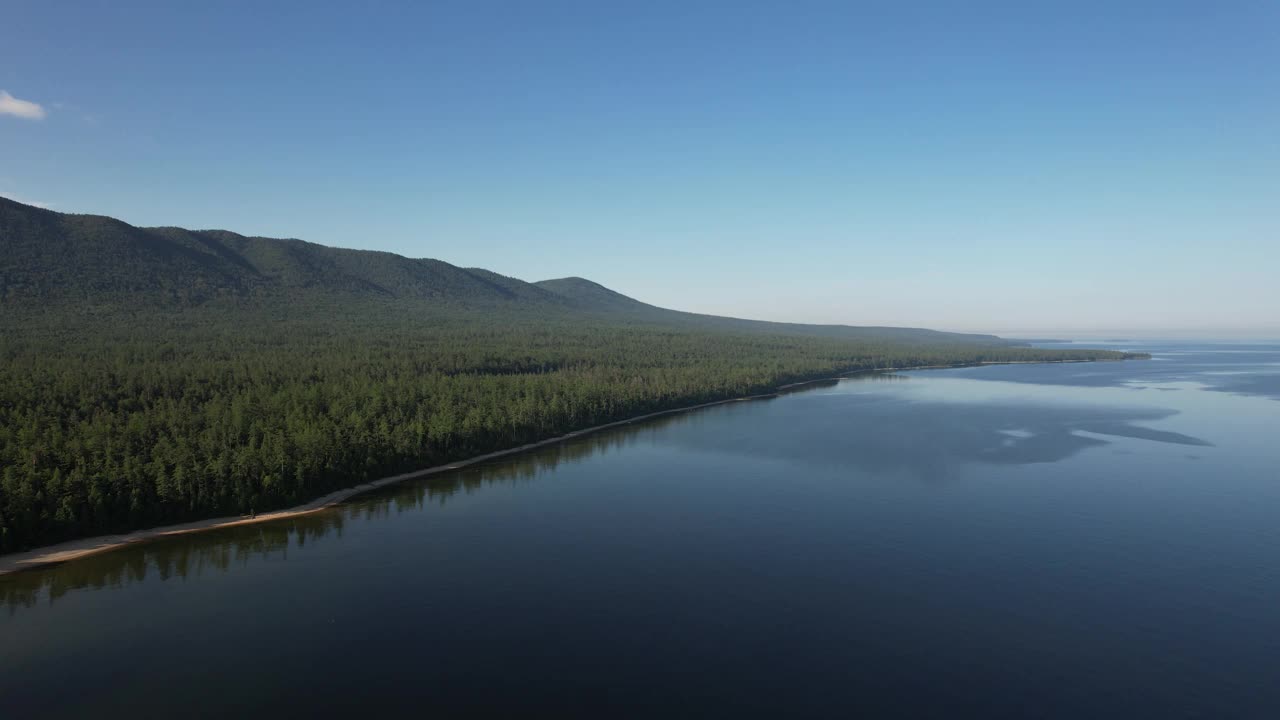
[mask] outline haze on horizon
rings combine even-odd
[[[636,9],[563,3],[447,3],[383,5],[372,11],[309,3],[181,5],[145,1],[127,6],[19,1],[6,7],[7,38],[0,46],[0,195],[66,212],[96,212],[138,224],[212,228],[434,258],[532,280],[577,274],[656,305],[706,313],[800,322],[919,326],[953,330],[1108,337],[1169,336],[1280,337],[1280,144],[1279,5],[1267,2],[987,3],[852,4],[652,3]]]

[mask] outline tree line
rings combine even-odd
[[[582,318],[572,321],[532,317],[492,318],[468,314],[328,315],[297,322],[209,311],[139,314],[104,322],[51,322],[48,315],[4,318],[0,354],[0,553],[79,537],[290,506],[338,489],[381,477],[515,446],[639,414],[772,390],[779,385],[863,369],[992,361],[1120,357],[1105,351],[1051,350],[966,344],[898,345],[836,338],[714,332]]]

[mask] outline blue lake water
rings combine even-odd
[[[1116,347],[1150,351],[1151,361],[1001,366],[863,376],[761,401],[730,404],[623,428],[364,497],[326,514],[154,543],[0,580],[0,707],[4,717],[348,715],[375,712],[444,716],[683,716],[1190,717],[1280,717],[1280,345],[1125,344]]]

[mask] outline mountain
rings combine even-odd
[[[636,313],[671,312],[664,309],[641,302],[592,281],[579,277],[567,277],[535,282],[534,285],[564,298],[578,307],[585,309]]]
[[[11,309],[56,307],[65,305],[138,309],[195,307],[246,298],[256,307],[308,308],[319,300],[349,304],[361,300],[389,301],[411,311],[454,309],[560,316],[591,315],[593,320],[723,332],[817,336],[909,343],[963,342],[1008,344],[994,336],[948,333],[919,329],[778,323],[695,314],[653,306],[577,276],[530,283],[479,268],[461,268],[436,259],[413,259],[387,252],[334,248],[300,240],[251,237],[224,230],[191,230],[175,227],[140,228],[111,217],[60,213],[0,198],[0,306]]]
[[[695,329],[736,332],[845,338],[912,344],[946,342],[968,342],[990,344],[1011,344],[994,335],[954,333],[917,328],[879,327],[858,327],[842,325],[818,325],[762,321],[701,314],[665,309],[636,300],[592,281],[577,276],[540,281],[533,284],[563,297],[576,307],[585,310],[606,312],[616,317],[626,317],[636,320]]]
[[[527,283],[483,270],[468,270],[434,259],[411,259],[385,252],[333,248],[299,240],[249,237],[222,230],[189,230],[175,227],[141,228],[104,216],[63,214],[0,199],[0,300],[9,305],[57,302],[122,302],[196,305],[223,297],[252,296],[266,299],[309,293],[441,301],[457,305],[480,306],[513,302],[558,307],[567,305],[565,298]]]

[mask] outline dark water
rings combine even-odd
[[[1210,717],[1280,718],[1280,346],[1152,346],[1153,361],[927,371],[850,380],[766,401],[728,405],[596,436],[355,501],[329,514],[157,543],[0,581],[0,717],[345,716],[383,712],[399,715],[659,716]]]

